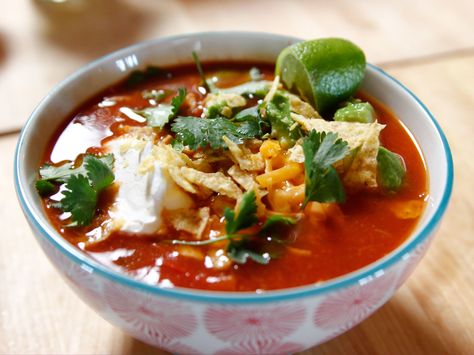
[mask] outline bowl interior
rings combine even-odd
[[[102,270],[95,262],[70,245],[52,228],[43,212],[40,199],[34,188],[34,183],[42,155],[51,136],[68,115],[91,96],[122,79],[132,71],[149,65],[168,66],[192,61],[191,50],[197,51],[202,61],[211,60],[250,60],[274,62],[281,49],[299,40],[291,37],[260,33],[223,32],[219,33],[200,33],[160,39],[154,41],[141,43],[118,51],[89,64],[73,74],[57,86],[38,106],[23,129],[17,148],[15,167],[17,192],[25,212],[30,222],[35,224],[64,251],[84,262]],[[416,230],[407,241],[394,251],[382,259],[364,268],[330,281],[323,285],[303,287],[323,290],[328,286],[343,286],[362,278],[379,268],[387,266],[394,262],[432,232],[443,213],[450,195],[452,180],[452,164],[449,148],[442,132],[429,112],[417,98],[402,85],[378,68],[368,65],[362,89],[386,105],[408,128],[413,134],[423,153],[429,175],[429,186],[430,196],[428,205]],[[104,270],[105,274],[115,272]]]

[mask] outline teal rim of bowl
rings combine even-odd
[[[22,209],[29,222],[40,232],[42,236],[63,253],[66,257],[80,266],[107,279],[140,291],[165,297],[198,302],[232,304],[267,303],[277,301],[286,301],[320,295],[359,284],[361,280],[374,278],[374,274],[378,271],[387,269],[402,259],[404,255],[414,250],[416,246],[425,240],[436,228],[447,208],[453,187],[453,163],[451,151],[446,138],[439,124],[429,110],[411,90],[383,70],[369,63],[366,65],[389,79],[400,87],[411,96],[427,115],[435,127],[443,145],[447,167],[446,181],[441,200],[438,207],[424,228],[417,232],[410,242],[398,248],[385,261],[376,261],[363,268],[327,281],[320,283],[291,288],[259,292],[231,292],[209,291],[179,287],[171,288],[164,288],[157,285],[148,284],[108,268],[91,258],[68,242],[59,235],[50,235],[44,226],[36,218],[30,209],[20,186],[19,173],[20,166],[19,161],[20,148],[24,143],[25,135],[36,113],[53,93],[58,91],[76,76],[94,66],[97,62],[104,61],[123,52],[128,52],[136,48],[171,40],[198,37],[204,35],[227,35],[268,36],[273,37],[278,35],[254,32],[202,32],[196,33],[165,37],[136,44],[119,50],[97,59],[76,71],[57,85],[39,104],[30,116],[20,134],[15,153],[14,166],[14,179],[15,189]],[[297,41],[302,40],[294,37],[281,36],[291,41]]]

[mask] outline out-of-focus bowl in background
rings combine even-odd
[[[429,199],[427,207],[416,229],[402,245],[383,258],[359,270],[323,283],[301,287],[261,293],[214,292],[179,288],[162,288],[137,281],[107,268],[63,239],[49,222],[34,186],[38,167],[43,153],[49,140],[68,114],[93,95],[124,78],[132,71],[150,65],[166,66],[192,62],[191,51],[197,51],[202,61],[213,60],[275,61],[280,50],[299,39],[273,34],[237,32],[213,32],[192,34],[163,38],[131,46],[96,60],[76,72],[59,84],[35,109],[24,128],[19,139],[15,159],[15,183],[18,196],[25,215],[40,245],[51,261],[79,296],[104,318],[135,338],[174,353],[191,354],[221,354],[228,353],[275,354],[301,351],[326,341],[355,326],[384,304],[410,275],[426,251],[444,213],[451,193],[453,177],[452,159],[449,147],[442,131],[426,107],[403,85],[376,67],[369,65],[361,89],[387,106],[409,129],[422,150],[429,176]]]

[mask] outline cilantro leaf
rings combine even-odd
[[[303,140],[302,146],[305,158],[305,198],[303,208],[309,201],[328,202],[341,202],[345,201],[345,191],[338,175],[332,164],[342,159],[347,155],[349,151],[347,142],[337,138],[337,134],[333,133],[320,133],[313,130]]]
[[[265,112],[265,118],[271,123],[271,136],[279,140],[282,145],[287,146],[293,146],[297,139],[303,136],[300,126],[294,126],[295,122],[291,117],[290,103],[288,97],[279,92],[276,92],[273,98],[262,107]]]
[[[249,258],[255,262],[261,264],[268,264],[271,258],[277,257],[281,254],[282,244],[286,242],[278,237],[280,234],[296,223],[295,219],[279,215],[274,215],[268,218],[259,232],[248,235],[238,233],[248,228],[254,226],[258,223],[257,213],[256,196],[254,191],[250,191],[244,194],[236,211],[227,208],[224,212],[226,235],[215,239],[195,241],[171,240],[171,244],[198,246],[202,246],[211,244],[225,240],[229,241],[226,252],[229,257],[235,262],[241,264],[246,263]]]
[[[170,130],[176,133],[175,140],[184,146],[189,146],[190,150],[195,150],[200,147],[204,148],[208,146],[212,149],[225,148],[226,146],[222,139],[223,135],[237,143],[242,143],[244,139],[248,139],[256,137],[258,133],[254,126],[247,125],[243,127],[223,117],[212,118],[182,117],[178,117],[174,121]]]
[[[87,172],[87,176],[92,185],[98,193],[110,185],[114,180],[114,175],[110,166],[98,158],[92,155],[85,155],[83,164]],[[113,155],[109,155],[112,159],[113,159]]]
[[[227,255],[235,262],[239,264],[245,264],[249,258],[255,262],[261,264],[268,264],[271,258],[268,252],[260,252],[256,250],[244,240],[236,241],[232,240],[229,244],[227,250]]]
[[[243,122],[238,129],[239,133],[243,134],[244,136],[248,136],[261,137],[269,129],[269,125],[267,121],[263,120],[260,115],[259,104],[245,109],[239,112],[233,119],[238,122]]]
[[[262,232],[269,230],[280,225],[291,225],[289,226],[296,224],[297,220],[297,219],[281,215],[270,215],[265,222],[262,227]]]
[[[39,174],[43,180],[51,180],[60,182],[64,182],[71,176],[73,171],[74,171],[72,162],[68,162],[63,164],[59,166],[54,166],[49,164],[45,164],[39,168]]]
[[[57,182],[65,182],[73,175],[79,175],[77,174],[87,175],[87,172],[83,163],[79,168],[74,168],[72,162],[68,162],[58,166],[54,166],[49,164],[45,164],[39,168],[39,174],[42,180],[45,180]],[[112,153],[107,155],[96,158],[106,165],[112,170],[114,159]],[[83,160],[86,160],[88,156],[94,156],[90,154],[85,154]]]
[[[172,111],[172,115],[174,115],[170,118],[174,118],[178,113],[180,108],[184,102],[186,97],[186,92],[187,94],[186,88],[179,88],[178,90],[178,94],[174,97],[173,97],[171,101]]]
[[[49,165],[44,165],[40,170],[40,174],[42,178],[37,181],[35,185],[41,196],[49,195],[56,190],[56,186],[53,182],[57,184],[66,183],[62,199],[51,206],[58,208],[65,212],[71,212],[71,222],[68,226],[71,227],[87,225],[91,223],[95,213],[98,197],[100,192],[111,184],[114,180],[113,168],[114,158],[112,154],[99,157],[89,154],[83,156],[83,163],[77,168],[73,168],[73,164],[70,162],[57,167]]]
[[[98,196],[96,189],[90,184],[88,178],[80,174],[71,176],[66,184],[66,190],[62,192],[64,196],[58,204],[58,207],[65,212],[70,212],[72,223],[68,226],[84,226],[91,223],[95,212]]]
[[[232,209],[226,208],[224,215],[226,222],[226,231],[227,235],[231,236],[239,231],[250,227],[259,221],[258,220],[256,213],[257,212],[256,197],[254,190],[247,192],[243,195],[238,208],[237,215]]]
[[[42,197],[47,196],[52,194],[56,191],[56,187],[54,184],[47,180],[37,180],[35,184],[35,186],[38,192]]]
[[[192,56],[194,61],[201,80],[203,86],[206,90],[208,92],[216,92],[216,90],[215,86],[211,81],[206,79],[204,71],[200,60],[196,52],[192,50]]]
[[[170,104],[159,104],[158,106],[148,107],[141,110],[134,110],[134,112],[146,118],[148,126],[160,128],[163,128],[169,121],[175,117],[184,101],[186,96],[186,88],[180,88],[177,95],[173,97]]]
[[[136,70],[131,73],[128,77],[125,82],[125,86],[129,88],[135,87],[139,84],[152,78],[159,77],[170,77],[172,74],[163,69],[155,66],[149,66],[142,70]]]

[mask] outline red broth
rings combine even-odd
[[[97,220],[92,227],[64,228],[60,210],[51,207],[45,198],[44,204],[49,218],[64,238],[107,266],[148,283],[170,287],[177,286],[191,288],[227,291],[248,291],[281,289],[321,282],[356,270],[373,262],[394,250],[409,236],[418,222],[418,218],[398,218],[395,212],[407,201],[420,202],[423,207],[428,194],[426,170],[420,151],[407,129],[391,112],[380,103],[360,92],[358,97],[368,101],[375,107],[379,122],[387,125],[381,134],[381,143],[388,149],[401,155],[405,161],[407,173],[402,189],[396,193],[366,192],[348,195],[347,201],[340,205],[340,212],[336,217],[317,224],[306,218],[301,220],[293,233],[294,241],[289,250],[265,266],[249,261],[244,265],[235,264],[227,270],[217,270],[207,267],[204,261],[181,255],[176,246],[161,243],[159,238],[115,232],[103,242],[86,247],[87,233],[106,218],[106,208],[110,205],[115,193],[112,188],[101,198]],[[120,135],[122,125],[142,125],[119,112],[119,107],[124,106],[140,108],[148,104],[141,94],[144,89],[176,88],[185,87],[198,101],[204,99],[198,89],[200,79],[193,66],[170,68],[171,77],[153,79],[130,90],[121,82],[92,98],[66,119],[64,124],[51,140],[42,162],[58,163],[63,160],[74,160],[79,153],[100,151],[99,147],[105,138]],[[207,74],[226,69],[226,75],[218,82],[223,87],[237,85],[248,80],[248,69],[257,65],[266,80],[273,80],[273,66],[262,63],[214,63],[206,65]],[[184,108],[181,114],[199,116],[199,109]],[[119,105],[109,106],[104,98],[119,100]],[[217,230],[223,226],[215,220],[211,227]],[[299,250],[310,251],[302,255]]]

